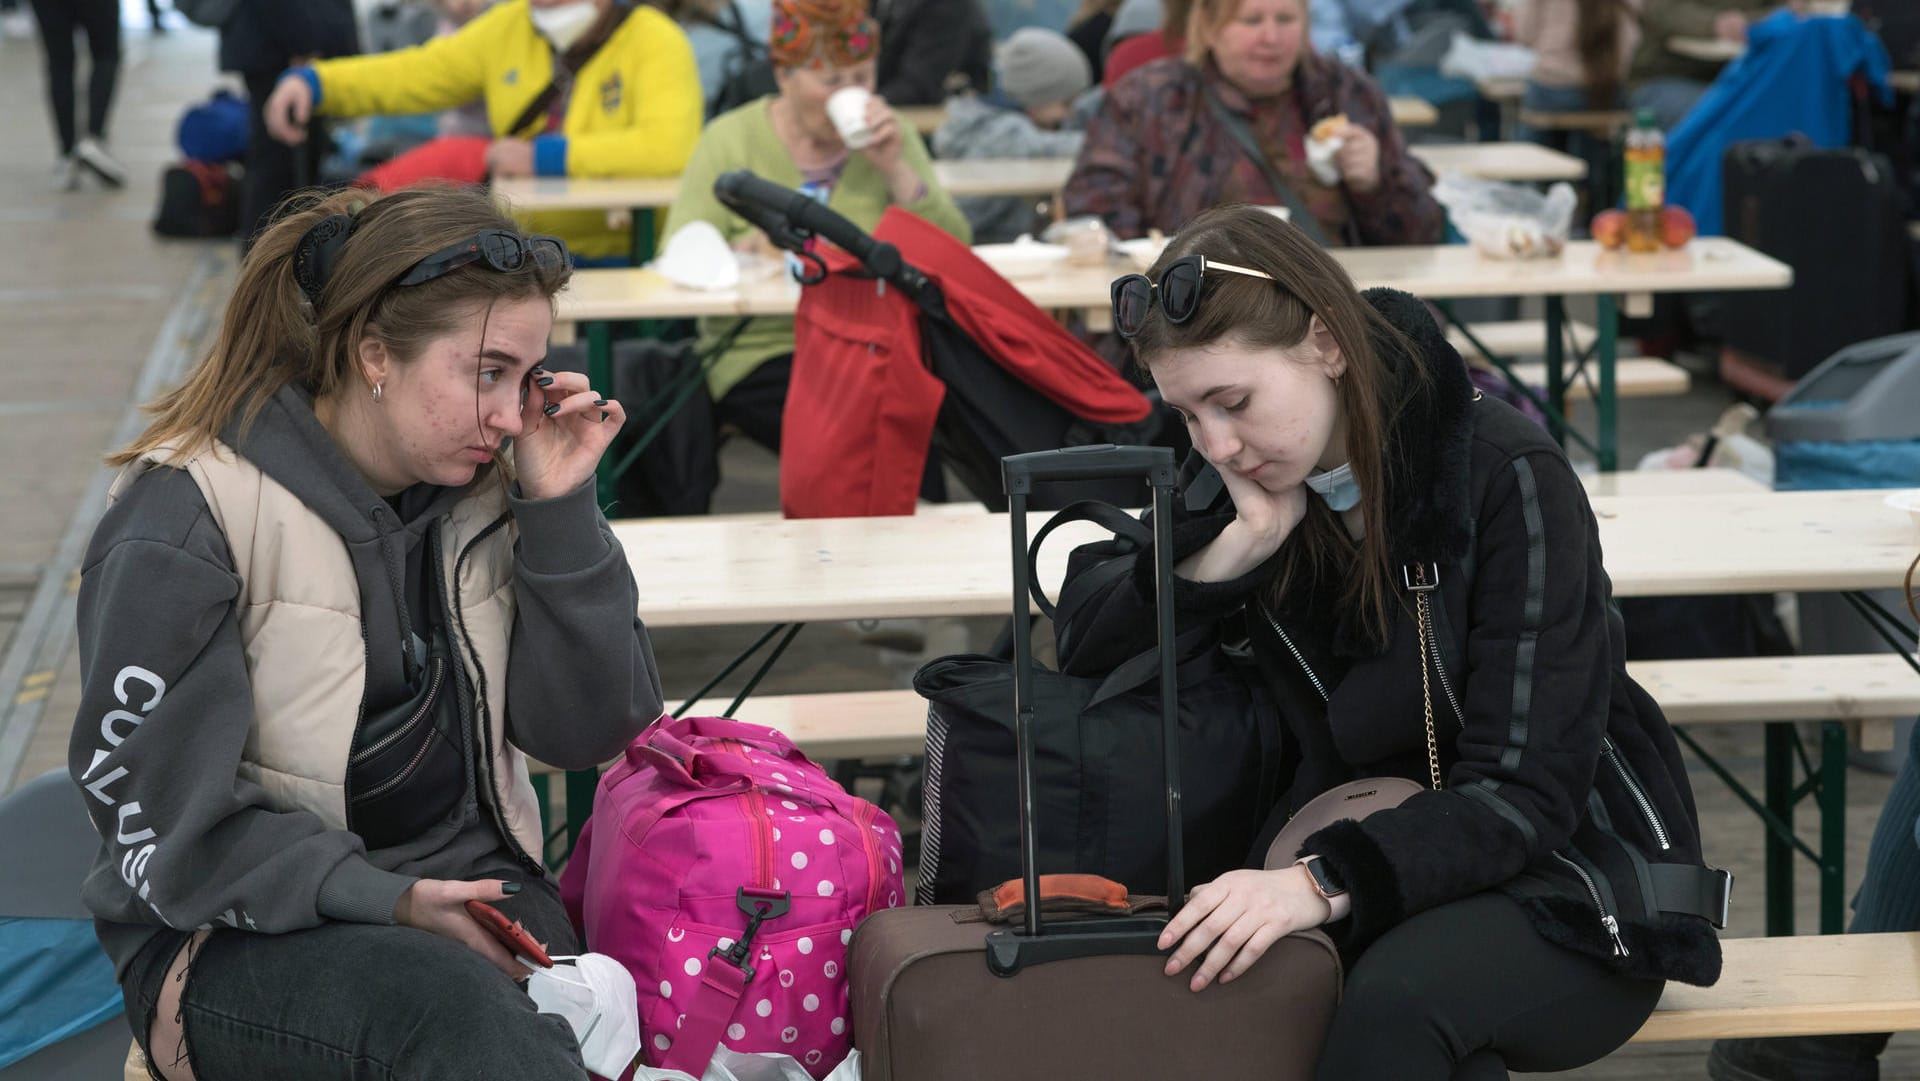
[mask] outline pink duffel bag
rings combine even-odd
[[[661,718],[638,737],[599,781],[593,811],[560,881],[563,900],[588,949],[621,960],[636,980],[646,1063],[700,1077],[719,1042],[737,1051],[788,1054],[819,1079],[841,1062],[852,1048],[845,958],[854,927],[871,912],[904,903],[901,844],[898,828],[879,807],[849,794],[774,729],[721,718]]]

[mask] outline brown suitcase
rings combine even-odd
[[[1138,916],[1043,921],[1037,905],[1029,905],[1018,928],[982,923],[979,906],[921,906],[879,911],[859,924],[848,959],[853,1035],[866,1081],[1081,1081],[1162,1081],[1169,1076],[1297,1081],[1310,1079],[1339,994],[1341,967],[1332,943],[1317,931],[1286,937],[1238,980],[1197,993],[1188,990],[1188,973],[1168,978],[1156,941],[1167,916]],[[1025,497],[1035,481],[1144,476],[1153,488],[1160,643],[1172,643],[1170,511],[1175,475],[1171,450],[1145,447],[1085,447],[1005,458],[1014,550],[1016,703],[1030,702],[1031,658],[1026,602],[1030,586],[1026,546]],[[1183,897],[1173,659],[1162,649],[1162,697],[1168,805],[1169,893]],[[1017,704],[1024,897],[1041,897],[1032,830],[1030,707]]]

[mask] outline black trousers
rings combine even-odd
[[[265,127],[264,106],[282,71],[267,72],[248,72],[243,74],[249,104],[250,131],[239,205],[239,231],[244,251],[254,236],[272,222],[279,204],[298,189],[316,182],[328,142],[324,122],[316,117],[310,122],[307,141],[295,147],[277,141]]]
[[[80,29],[87,35],[90,57],[87,134],[103,139],[120,65],[120,26],[117,0],[32,0],[32,5],[45,57],[49,104],[63,157],[72,154],[78,141],[75,78],[76,63],[75,32]]]
[[[1385,934],[1365,951],[1350,972],[1316,1074],[1323,1081],[1502,1081],[1510,1071],[1541,1072],[1569,1070],[1597,1060],[1623,1044],[1650,1016],[1665,983],[1623,976],[1599,961],[1554,945],[1537,935],[1520,905],[1501,894],[1487,892],[1417,914]]]

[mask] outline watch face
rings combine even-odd
[[[1319,892],[1326,897],[1331,897],[1345,892],[1345,887],[1339,884],[1322,858],[1308,861],[1305,865]]]

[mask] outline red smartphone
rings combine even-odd
[[[464,906],[478,924],[500,942],[510,953],[545,968],[553,968],[553,963],[543,947],[516,921],[512,921],[495,907],[478,900],[468,900]]]

